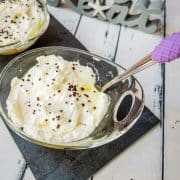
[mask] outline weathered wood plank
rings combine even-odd
[[[166,84],[165,92],[166,96],[165,97],[165,104],[164,137],[164,180],[179,180],[180,174],[179,168],[180,166],[180,159],[179,155],[180,149],[180,140],[179,142],[180,136],[180,102],[179,98],[180,94],[180,86],[179,81],[180,73],[179,68],[180,70],[180,59],[175,62],[170,63],[166,65],[165,72],[165,86]],[[179,19],[180,15],[179,6],[179,0],[166,0],[166,16],[167,14],[166,21],[166,34],[169,34],[178,31],[180,31],[180,23]]]
[[[83,16],[81,19],[76,35],[77,38],[89,51],[101,56],[107,58],[111,60],[114,59],[115,52],[119,34],[120,26],[115,25],[105,22],[91,18]]]
[[[180,31],[180,23],[179,19],[180,15],[180,4],[179,0],[166,0],[166,33],[167,35],[172,33],[175,32],[176,32]]]
[[[95,180],[106,179],[136,179],[141,180],[145,179],[150,180],[157,180],[161,179],[161,160],[161,151],[162,135],[161,130],[158,125],[155,129],[146,135],[134,145],[129,148],[122,154],[109,164],[103,169],[98,172],[94,177]],[[143,57],[149,52],[151,52],[154,45],[158,43],[162,37],[153,35],[146,34],[129,28],[122,27],[119,40],[115,62],[127,68],[138,60]],[[136,76],[141,83],[144,89],[146,102],[146,104],[158,117],[160,114],[160,104],[162,83],[161,70],[160,66],[157,65],[138,74]]]
[[[20,178],[24,170],[26,164],[25,161],[17,147],[10,134],[3,122],[1,118],[0,119],[0,140],[1,144],[0,153],[0,159],[1,167],[0,165],[1,171],[0,169],[1,175],[1,179],[11,180],[18,179]]]
[[[180,136],[180,102],[179,98],[180,94],[180,86],[179,82],[180,72],[179,73],[180,65],[180,58],[179,60],[166,65],[166,78],[165,85],[166,83],[165,94],[166,94],[165,101],[165,108],[164,133],[165,131],[164,140],[164,179],[167,180],[179,180],[180,174],[179,168],[180,166],[180,158],[178,154],[179,154],[180,150],[180,140],[179,142]]]
[[[48,6],[48,9],[51,14],[61,23],[73,34],[75,33],[77,25],[78,25],[80,19],[80,15],[73,11],[69,9],[65,8],[58,8],[50,6]]]

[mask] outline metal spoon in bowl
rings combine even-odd
[[[162,40],[155,48],[151,54],[149,54],[135,64],[129,68],[123,73],[119,75],[110,81],[108,82],[100,88],[100,91],[104,92],[105,91],[117,83],[131,76],[136,73],[141,71],[157,63],[161,63],[161,64],[172,61],[180,57],[180,32],[176,32],[178,33],[174,33],[171,35]]]

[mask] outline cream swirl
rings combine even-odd
[[[66,61],[62,57],[53,55],[41,56],[37,58],[38,63],[34,66],[20,79],[16,77],[11,81],[11,90],[7,102],[8,114],[14,124],[28,135],[36,139],[47,142],[57,144],[79,140],[88,136],[93,132],[105,115],[108,109],[109,103],[109,97],[104,93],[97,90],[94,84],[95,84],[96,77],[93,71],[90,67],[80,65],[78,62]]]

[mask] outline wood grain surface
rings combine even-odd
[[[180,173],[179,169],[180,165],[180,158],[179,154],[180,150],[180,140],[179,142],[180,136],[180,102],[179,98],[180,94],[180,85],[179,81],[180,73],[180,58],[176,61],[168,64],[166,64],[165,73],[165,108],[164,131],[164,180],[179,180],[180,178]],[[166,35],[170,34],[174,32],[180,32],[180,23],[179,19],[180,15],[180,1],[178,0],[166,0]]]

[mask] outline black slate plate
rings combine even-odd
[[[143,112],[141,116],[133,128],[124,135],[117,140],[113,142],[98,148],[88,150],[74,151],[55,150],[42,147],[33,144],[24,140],[15,134],[10,130],[12,136],[17,144],[25,159],[27,163],[30,167],[36,179],[41,180],[82,180],[86,179],[92,175],[98,170],[111,160],[117,155],[121,153],[126,148],[137,140],[143,135],[156,125],[160,121],[149,109],[145,107]],[[73,47],[83,49],[85,49],[83,45],[69,32],[57,21],[51,16],[50,26],[46,32],[37,42],[32,48],[44,46],[57,45]],[[0,72],[13,56],[0,56]]]

